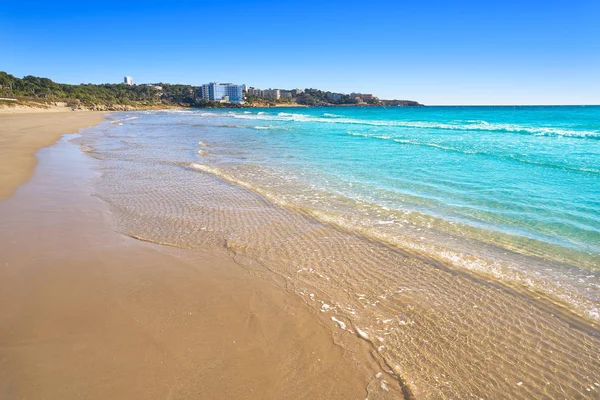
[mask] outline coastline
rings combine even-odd
[[[93,195],[99,175],[96,161],[79,150],[76,136],[65,136],[52,146],[37,151],[36,147],[48,146],[65,132],[73,132],[103,118],[100,113],[41,114],[1,117],[4,122],[1,137],[25,135],[24,141],[12,147],[12,165],[18,178],[1,182],[4,193],[10,193],[35,170],[32,177],[11,196],[0,201],[0,397],[5,399],[38,398],[215,398],[277,399],[282,398],[363,398],[379,390],[378,399],[402,391],[392,381],[384,394],[375,375],[380,367],[368,354],[368,346],[364,345],[361,353],[350,353],[337,344],[330,331],[299,298],[242,268],[227,254],[209,247],[192,255],[178,249],[146,243],[121,235],[114,230],[107,204]]]
[[[589,375],[600,367],[594,352],[598,342],[597,329],[538,299],[513,291],[476,274],[460,273],[433,261],[353,233],[284,206],[208,170],[170,161],[162,149],[154,128],[140,128],[140,119],[152,117],[122,113],[109,115],[105,123],[39,151],[40,163],[32,180],[0,204],[3,225],[0,231],[0,318],[7,329],[0,330],[0,341],[9,345],[0,356],[0,374],[8,376],[0,390],[9,398],[38,397],[42,389],[58,399],[88,392],[98,396],[162,398],[171,390],[185,398],[200,393],[211,398],[298,398],[382,398],[415,398],[465,393],[491,398],[530,396],[561,393],[587,398]],[[209,152],[213,142],[179,141],[177,124],[172,126],[168,149]],[[136,127],[149,136],[149,144],[134,134]],[[163,177],[160,187],[152,186],[156,176]]]
[[[14,114],[44,112],[67,112],[96,111],[101,112],[154,110],[175,109],[186,109],[190,110],[201,109],[258,109],[263,108],[267,109],[272,108],[316,108],[329,107],[333,108],[337,107],[350,108],[356,107],[360,108],[369,107],[424,107],[426,105],[414,102],[416,104],[399,104],[407,101],[385,100],[386,104],[370,104],[366,103],[348,104],[321,103],[312,105],[296,103],[272,103],[266,102],[246,103],[242,104],[238,103],[215,103],[211,105],[202,106],[185,103],[136,104],[132,105],[112,104],[106,104],[86,105],[80,103],[74,106],[70,106],[66,101],[42,102],[20,100],[14,103],[0,101],[0,115],[5,114]]]
[[[0,109],[0,200],[12,195],[17,188],[28,180],[32,175],[37,162],[35,155],[39,149],[52,145],[64,134],[75,133],[80,129],[100,123],[104,118],[102,112],[67,112],[71,110],[63,108],[55,108],[48,110],[34,112],[30,110],[19,108],[21,109]]]
[[[598,333],[596,326],[575,318],[541,299],[537,292],[521,293],[491,279],[468,272],[461,273],[429,258],[366,237],[353,229],[341,229],[325,215],[314,216],[260,190],[255,190],[256,169],[249,170],[255,180],[238,179],[210,166],[219,152],[229,158],[232,150],[222,145],[229,140],[246,161],[248,153],[241,139],[263,137],[254,133],[257,123],[252,117],[246,131],[228,121],[232,113],[224,112],[225,122],[214,113],[165,113],[113,114],[114,122],[107,135],[93,129],[86,132],[84,142],[106,170],[98,194],[110,204],[120,231],[146,241],[194,250],[198,245],[224,248],[245,268],[275,282],[291,294],[303,299],[332,331],[338,341],[347,349],[355,349],[357,337],[371,346],[371,355],[378,358],[388,382],[395,380],[417,398],[465,395],[496,398],[548,395],[586,398],[595,383],[590,380],[590,372],[599,368],[596,352]],[[283,136],[276,126],[268,125],[274,139]],[[161,140],[164,126],[170,126],[169,140]],[[119,137],[121,145],[116,148],[108,137]],[[259,148],[268,151],[279,147],[261,144]],[[158,186],[154,183],[156,175],[163,178]],[[278,195],[286,192],[277,184]],[[275,157],[286,153],[280,150]]]

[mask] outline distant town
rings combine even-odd
[[[353,92],[348,94],[318,91],[320,95],[315,99],[315,89],[280,89],[274,88],[262,89],[241,84],[211,82],[197,87],[192,86],[190,95],[197,101],[215,102],[224,104],[231,103],[243,105],[243,104],[255,102],[260,99],[268,101],[292,104],[309,105],[327,105],[331,104],[364,105],[377,105],[382,101],[372,94],[357,93]],[[164,88],[159,84],[141,84],[160,91]],[[124,83],[128,85],[134,85],[132,76],[124,76]],[[393,101],[402,102],[402,100],[383,100],[386,101]]]
[[[68,107],[74,110],[126,110],[179,107],[214,108],[341,106],[422,106],[418,102],[410,100],[388,100],[380,99],[372,94],[354,92],[346,94],[310,88],[303,89],[297,88],[288,89],[280,88],[258,88],[242,84],[211,82],[197,86],[181,84],[159,83],[145,83],[135,84],[133,76],[125,76],[120,83],[90,84],[65,84],[55,82],[48,78],[29,75],[21,79],[0,70],[0,107],[24,106],[29,107]]]

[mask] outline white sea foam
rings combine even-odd
[[[152,114],[189,114],[196,113],[198,112],[194,110],[194,111],[186,109],[165,109],[161,110],[150,110],[143,113]]]
[[[332,316],[331,319],[333,321],[337,323],[341,329],[346,330],[346,324],[342,321],[338,320],[337,318]]]
[[[367,340],[369,339],[369,335],[365,332],[357,327],[355,327],[357,334],[357,335],[363,339]]]
[[[276,115],[267,115],[259,113],[255,115],[237,114],[232,115],[234,118],[271,121],[285,121],[294,122],[317,123],[343,124],[388,127],[432,129],[468,131],[473,130],[477,131],[506,132],[528,134],[539,136],[562,136],[579,137],[600,138],[600,131],[596,130],[576,130],[564,129],[553,127],[532,127],[515,124],[501,123],[491,123],[484,121],[455,121],[447,123],[443,123],[426,121],[396,121],[374,120],[364,120],[349,118],[345,118],[315,117],[304,114],[284,113],[279,113]]]
[[[216,175],[230,182],[246,188],[265,197],[274,204],[285,207],[300,207],[318,220],[392,244],[422,254],[428,254],[441,261],[458,268],[475,271],[502,281],[529,287],[534,290],[543,291],[573,307],[575,311],[594,320],[600,320],[599,306],[588,298],[582,297],[572,298],[571,291],[556,286],[556,282],[543,280],[534,282],[530,277],[528,272],[514,266],[506,260],[486,257],[476,257],[469,253],[454,250],[445,246],[440,246],[439,242],[428,240],[422,236],[399,235],[395,232],[391,234],[385,230],[390,224],[365,224],[357,225],[355,219],[339,213],[326,211],[318,206],[302,204],[282,194],[230,174],[219,168],[192,162],[191,168]],[[400,321],[399,325],[411,325],[410,321]],[[376,306],[377,302],[373,303],[369,302],[372,306]],[[311,267],[310,273],[314,272]]]
[[[118,119],[110,122],[113,124],[117,124],[122,125],[122,122],[133,120],[135,120],[139,118],[140,117],[134,116],[132,117],[127,117],[120,119]]]

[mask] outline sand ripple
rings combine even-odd
[[[89,143],[100,157],[103,176],[99,196],[109,202],[121,232],[141,239],[192,249],[208,245],[226,247],[240,264],[253,273],[273,280],[304,299],[331,329],[337,342],[358,352],[359,344],[367,342],[385,374],[375,378],[370,390],[383,396],[391,389],[390,380],[397,380],[407,395],[422,398],[598,398],[600,394],[600,340],[596,328],[534,296],[448,268],[441,264],[328,225],[302,213],[276,206],[253,192],[226,182],[211,174],[189,168],[189,160],[166,163],[159,153],[134,143],[112,141],[105,136],[90,134]]]

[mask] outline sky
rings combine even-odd
[[[600,0],[408,1],[351,0],[207,1],[28,1],[0,0],[0,70],[19,77],[30,75],[46,77],[61,83],[117,83],[130,74],[136,83],[168,82],[197,85],[213,81],[238,83],[261,88],[314,88],[344,93],[356,92],[371,93],[383,99],[408,99],[431,105],[525,104],[600,104]]]

